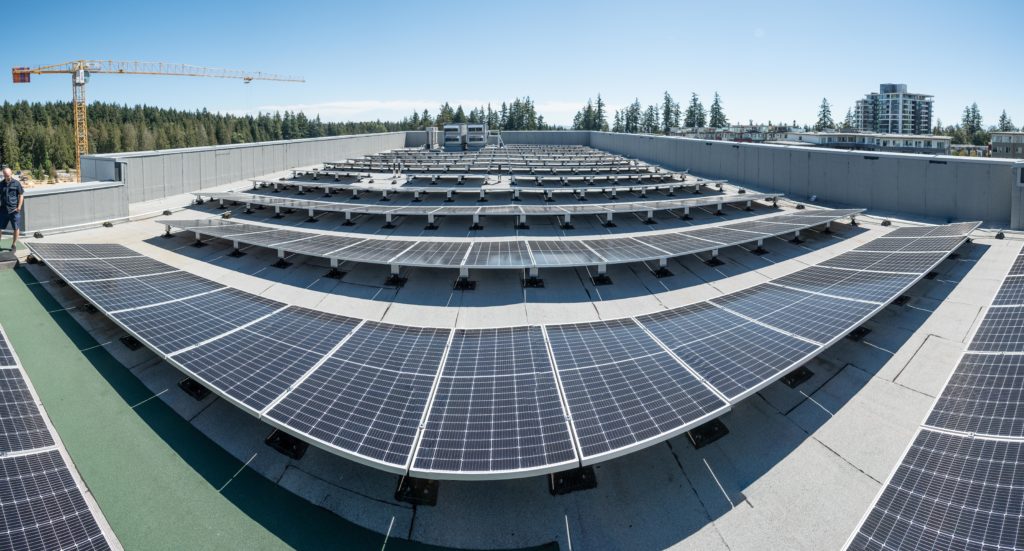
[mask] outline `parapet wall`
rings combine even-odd
[[[503,132],[505,143],[580,144],[657,164],[673,170],[687,170],[702,177],[721,178],[762,191],[778,191],[792,197],[867,208],[875,213],[927,218],[938,221],[981,220],[990,226],[1024,229],[1024,195],[1021,191],[1023,162],[1002,159],[965,158],[945,156],[844,151],[822,148],[708,141],[677,137],[572,131],[568,132]]]

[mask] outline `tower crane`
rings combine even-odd
[[[179,76],[241,79],[246,85],[256,80],[291,82],[306,82],[300,77],[286,76],[257,72],[160,62],[95,60],[78,60],[57,64],[34,67],[12,67],[13,83],[30,83],[31,75],[60,74],[71,74],[73,89],[73,105],[76,157],[76,172],[81,180],[81,156],[89,153],[86,94],[85,89],[91,74],[122,74]]]

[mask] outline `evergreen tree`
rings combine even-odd
[[[597,97],[595,108],[595,114],[597,126],[594,130],[604,131],[608,131],[608,124],[607,119],[606,106],[602,98],[600,92]]]
[[[706,122],[706,115],[705,110],[696,93],[692,93],[690,102],[684,117],[684,126],[688,128],[701,128],[705,126]]]
[[[999,118],[997,125],[997,130],[1005,132],[1013,132],[1017,130],[1011,118],[1007,114],[1005,110],[1003,110]]]
[[[624,126],[622,113],[618,110],[616,110],[613,119],[612,132],[621,133],[625,131]]]
[[[831,111],[831,107],[827,99],[828,98],[823,98],[822,102],[819,108],[818,119],[814,127],[814,131],[821,131],[835,128],[835,124],[832,118]]]
[[[672,127],[677,127],[678,125],[677,115],[678,111],[676,105],[668,91],[664,91],[661,113],[661,131],[668,136]]]
[[[714,95],[714,99],[710,109],[710,115],[709,126],[713,128],[724,128],[728,127],[728,121],[722,109],[720,97],[717,90]]]
[[[848,109],[842,125],[842,130],[853,130],[855,121],[852,109]]]

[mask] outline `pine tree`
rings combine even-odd
[[[831,107],[827,99],[828,98],[823,98],[822,102],[819,108],[818,119],[814,127],[815,131],[821,131],[835,128],[835,124],[832,118],[831,111]]]
[[[1005,110],[1003,110],[999,118],[997,125],[997,130],[1005,132],[1013,132],[1017,130],[1011,118],[1007,114]]]
[[[724,128],[728,127],[728,121],[722,109],[720,97],[717,90],[714,95],[714,99],[710,109],[710,115],[709,126],[713,128]]]
[[[596,123],[597,127],[593,130],[603,131],[607,131],[608,129],[606,106],[602,98],[600,92],[597,96],[595,111]]]
[[[705,126],[706,120],[706,115],[705,110],[696,93],[692,93],[690,102],[684,117],[684,126],[688,128],[701,128]]]
[[[842,125],[842,130],[850,130],[854,128],[854,117],[852,109],[848,109]]]
[[[664,91],[661,113],[661,129],[664,134],[668,135],[672,127],[678,126],[678,121],[673,119],[677,112],[676,105],[668,91]]]

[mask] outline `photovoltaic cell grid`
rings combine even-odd
[[[434,267],[506,268],[563,267],[644,261],[698,253],[713,249],[753,242],[792,231],[821,224],[860,212],[856,210],[823,209],[818,215],[798,214],[767,215],[748,220],[712,227],[683,228],[678,231],[627,238],[609,238],[578,240],[532,239],[528,241],[416,241],[412,240],[368,238],[298,232],[219,219],[182,220],[162,222],[166,225],[207,236],[234,240],[245,244],[346,261]]]
[[[110,549],[107,541],[59,451],[53,448],[55,441],[30,390],[22,370],[18,367],[4,335],[0,331],[0,347],[7,350],[12,362],[0,372],[0,454],[20,453],[12,456],[0,456],[0,549],[24,550],[47,549]]]
[[[465,330],[457,330],[454,335],[413,465],[413,471],[488,472],[513,471],[575,462],[577,457],[541,328],[536,326]]]
[[[21,369],[0,369],[0,432],[0,453],[16,452],[52,446],[54,442],[38,407],[23,377]]]
[[[1024,441],[996,441],[922,430],[852,541],[849,548],[859,550],[888,549],[978,549],[995,550],[1024,549]]]
[[[175,356],[175,360],[204,381],[257,412],[262,410],[319,362],[357,326],[359,320],[296,307],[289,307],[236,332],[221,337]]]
[[[549,340],[584,461],[674,432],[726,409],[728,405],[659,346],[641,327],[630,319],[602,322],[552,326],[547,327]]]
[[[1019,283],[1022,254],[1018,256],[974,337],[908,451],[850,542],[850,549],[1024,549],[1024,355],[1019,354],[1024,348]]]
[[[110,549],[105,538],[59,452],[53,450],[40,453],[0,458],[0,517],[3,523],[0,533],[0,548],[15,550],[65,549],[100,550]]]
[[[267,413],[268,417],[338,450],[404,470],[409,460],[417,431],[451,330],[407,327],[367,321],[322,365]]]
[[[935,405],[926,422],[928,426],[968,433],[1007,437],[1024,438],[1024,355],[965,354]]]
[[[121,280],[133,282],[171,278],[146,300],[166,303],[116,313],[117,318],[152,345],[173,352],[181,367],[257,414],[263,410],[266,418],[351,456],[400,473],[409,463],[419,434],[421,455],[411,468],[435,473],[526,471],[573,460],[572,434],[578,439],[582,461],[591,462],[669,437],[728,408],[715,389],[734,401],[794,368],[897,294],[922,274],[889,274],[860,270],[812,267],[778,280],[794,287],[766,284],[703,303],[638,318],[640,325],[630,319],[547,328],[558,372],[543,371],[548,359],[538,350],[539,327],[507,328],[508,334],[472,337],[457,331],[446,367],[437,377],[450,331],[365,323],[333,354],[329,353],[353,328],[357,320],[317,318],[325,315],[290,307],[271,315],[281,304],[227,288],[168,302],[162,294],[185,272]],[[529,350],[530,362],[514,363],[512,372],[487,374],[478,370],[488,364],[487,339],[502,343],[499,350]],[[560,381],[573,424],[568,433],[557,390]],[[926,256],[937,261],[943,256],[882,252],[877,261],[896,255]],[[556,256],[581,250],[560,248],[552,251]],[[471,364],[473,376],[454,375]],[[483,255],[509,253],[480,247]],[[180,286],[188,292],[196,292],[192,282]],[[663,350],[651,333],[673,352]],[[430,416],[423,419],[432,395]]]

